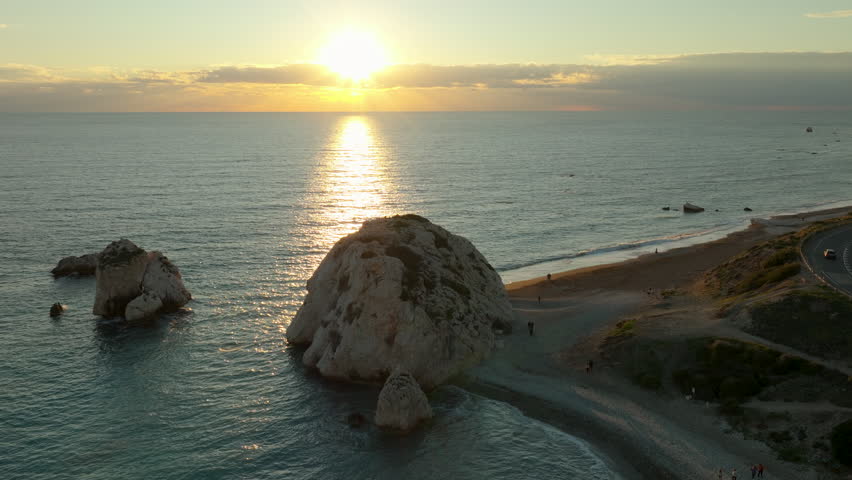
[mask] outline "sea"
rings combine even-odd
[[[332,245],[371,217],[416,212],[473,242],[508,282],[709,240],[746,226],[751,218],[852,203],[852,117],[846,112],[543,112],[330,114],[276,113],[0,114],[0,479],[369,479],[618,478],[604,454],[578,437],[528,417],[515,407],[447,385],[429,395],[437,418],[429,425],[406,438],[346,424],[347,414],[374,412],[377,387],[331,383],[301,365],[299,349],[288,345],[283,333],[304,298],[306,281]],[[50,269],[64,256],[96,252],[118,238],[128,238],[147,250],[162,250],[180,269],[194,299],[185,310],[137,327],[93,316],[94,278],[51,278]],[[705,207],[703,214],[685,214],[677,209],[686,201]],[[65,315],[52,320],[47,313],[54,301],[68,306]]]

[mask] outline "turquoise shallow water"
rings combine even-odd
[[[670,244],[680,234],[708,235],[743,224],[750,215],[766,215],[850,199],[848,166],[852,156],[852,119],[841,113],[737,113],[691,114],[542,113],[333,115],[329,114],[107,114],[0,115],[0,372],[0,478],[425,478],[560,477],[611,478],[602,461],[577,439],[527,418],[509,406],[449,387],[432,396],[438,417],[433,427],[404,440],[346,426],[343,420],[353,409],[368,413],[374,406],[376,389],[330,384],[303,369],[282,334],[301,301],[305,281],[333,242],[372,216],[415,211],[472,240],[507,280],[553,262],[566,268]],[[91,316],[94,280],[83,278],[52,279],[47,273],[59,257],[96,251],[118,237],[128,237],[146,249],[161,249],[180,267],[195,298],[187,310],[148,328],[129,328]],[[707,213],[687,216],[659,209],[688,200],[709,208]],[[55,300],[69,305],[68,314],[51,321],[46,312]]]

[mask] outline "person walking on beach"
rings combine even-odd
[[[757,474],[758,468],[756,465],[752,465],[750,471],[751,469],[751,478],[753,479],[755,478]]]
[[[764,471],[764,466],[760,463],[757,468],[757,476],[762,479]]]
[[[718,472],[717,478],[718,480],[722,480],[723,478],[723,470],[721,467]]]
[[[534,322],[531,318],[528,322],[528,328],[530,337],[531,336],[533,336],[534,332]]]
[[[586,371],[588,373],[592,373],[593,367],[593,360],[590,359],[587,364]]]
[[[550,281],[551,279],[551,273],[548,273],[547,276],[547,280]]]
[[[735,467],[732,471],[732,473],[731,480],[737,480],[737,471]]]
[[[538,303],[541,303],[541,296],[538,296]]]

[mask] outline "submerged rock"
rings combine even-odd
[[[70,256],[61,259],[56,266],[51,271],[54,277],[60,277],[72,275],[82,275],[80,276],[94,275],[95,273],[98,261],[98,254],[87,254],[80,256]]]
[[[751,208],[747,207],[746,207],[742,210],[749,212],[753,211],[752,210]]]
[[[180,271],[160,252],[147,252],[125,238],[111,243],[98,255],[98,265],[96,271],[96,292],[93,313],[102,316],[123,316],[130,321],[152,316],[163,311],[173,311],[185,305],[191,298],[191,293],[184,287]]]
[[[422,421],[432,418],[432,411],[426,396],[412,375],[402,371],[396,370],[386,381],[379,395],[376,411],[375,421],[377,426],[384,428],[406,432],[414,428]]]
[[[324,259],[307,283],[308,295],[285,333],[290,342],[310,345],[303,357],[303,363],[319,370],[322,375],[339,380],[382,382],[397,366],[408,372],[426,389],[431,389],[487,356],[495,344],[496,330],[511,331],[513,313],[500,276],[470,242],[416,215],[404,215],[366,221],[360,230],[338,241]]]

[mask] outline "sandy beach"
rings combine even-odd
[[[623,478],[713,478],[721,467],[727,479],[735,467],[745,479],[749,466],[760,462],[767,466],[766,478],[797,479],[819,478],[808,466],[779,461],[776,453],[763,443],[745,438],[729,427],[716,412],[714,406],[673,395],[664,395],[642,389],[621,375],[610,360],[601,356],[600,346],[620,319],[639,314],[660,320],[647,322],[643,334],[661,338],[677,338],[682,335],[719,335],[747,340],[755,339],[716,314],[710,302],[695,301],[701,294],[701,276],[708,270],[752,246],[815,221],[844,215],[849,207],[754,220],[751,227],[715,241],[656,254],[652,252],[630,261],[564,272],[507,285],[516,315],[515,334],[505,337],[503,346],[486,362],[471,372],[465,388],[515,405],[525,413],[582,438],[604,455]],[[657,313],[658,292],[668,289],[686,291],[695,295],[666,303],[665,312]],[[527,321],[535,322],[535,335],[527,335]],[[802,352],[765,342],[795,354],[805,356]],[[591,373],[585,372],[588,359],[595,362]],[[816,359],[829,367],[838,366]]]

